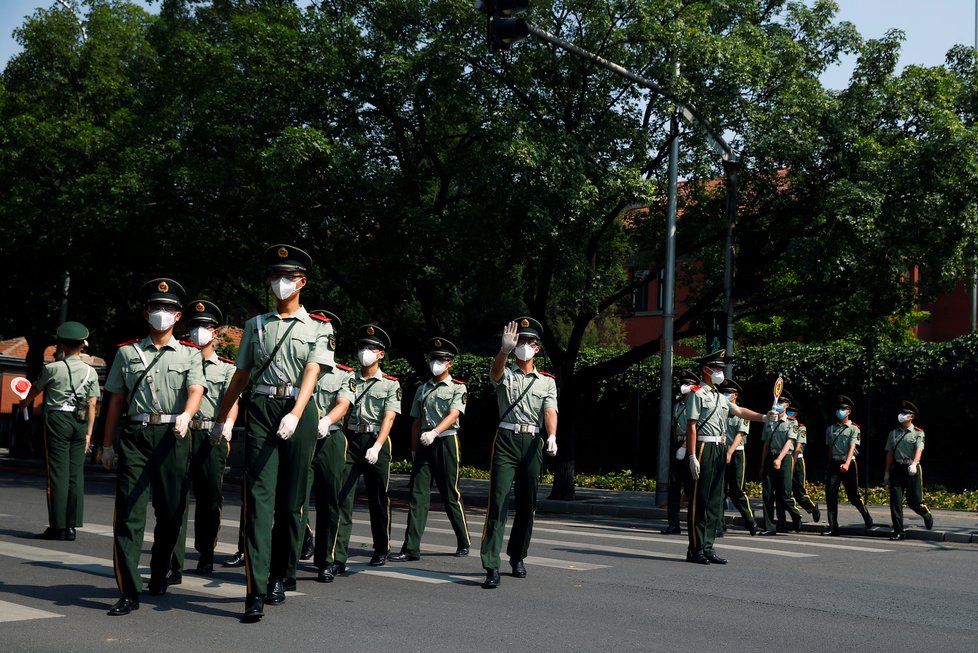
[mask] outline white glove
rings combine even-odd
[[[328,415],[321,418],[318,423],[318,439],[322,439],[328,437],[332,423]]]
[[[517,340],[517,323],[513,320],[504,327],[501,340],[501,351],[509,354],[516,348]]]
[[[779,418],[779,414],[773,411],[769,411],[764,418],[764,423],[773,423],[777,422]]]
[[[210,442],[212,446],[218,446],[222,440],[230,441],[232,438],[233,422],[227,420],[223,422],[215,422],[210,429],[209,434]]]
[[[916,462],[913,462],[908,465],[907,472],[908,470],[908,475],[912,476],[916,474],[918,466]]]
[[[686,457],[686,450],[685,446],[681,446],[683,447],[678,448],[675,455],[676,459],[681,461],[682,460]]]
[[[372,465],[377,463],[381,446],[379,443],[368,449],[365,453],[365,459],[367,463]]]
[[[691,476],[693,480],[697,480],[700,476],[700,464],[698,460],[695,456],[689,456],[689,463]]]
[[[890,481],[890,474],[891,473],[887,472],[884,475],[883,480],[884,484],[888,484]]]
[[[111,471],[113,468],[117,457],[113,447],[103,447],[101,453],[101,458],[103,466],[106,470]]]
[[[181,439],[185,438],[192,416],[188,413],[185,412],[178,415],[175,421],[174,428],[174,432],[177,437]]]
[[[294,433],[298,423],[298,417],[291,413],[287,413],[281,420],[277,430],[277,436],[283,440],[288,440]]]
[[[556,456],[557,450],[556,435],[549,435],[547,438],[545,452],[550,456]]]
[[[432,429],[421,433],[420,438],[420,443],[426,446],[430,446],[440,434],[437,430]]]

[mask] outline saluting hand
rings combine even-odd
[[[504,327],[501,339],[501,350],[507,354],[511,353],[515,350],[517,343],[517,332],[518,326],[515,321],[512,321]]]

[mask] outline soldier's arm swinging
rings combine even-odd
[[[382,447],[385,442],[389,439],[389,434],[397,414],[393,411],[385,411],[382,420],[380,428],[375,444],[375,446]]]
[[[848,472],[849,467],[850,463],[853,459],[856,447],[856,443],[854,440],[850,445],[846,457],[845,462],[841,466],[842,471]]]
[[[184,412],[192,416],[196,414],[200,407],[204,394],[204,386],[195,384],[188,387],[188,395],[186,403],[185,402]]]
[[[87,424],[85,449],[88,450],[91,445],[91,441],[94,431],[96,407],[96,397],[90,397],[88,400]]]
[[[312,395],[319,378],[321,367],[318,363],[312,362],[308,362],[304,369],[299,393],[291,413],[297,418],[301,418],[302,414]]]

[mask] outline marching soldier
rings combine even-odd
[[[889,484],[890,508],[892,523],[892,534],[889,540],[905,540],[905,525],[903,517],[903,505],[904,493],[911,509],[923,518],[926,528],[932,530],[934,522],[932,514],[923,502],[922,470],[920,460],[924,447],[925,435],[923,430],[913,424],[918,411],[915,405],[909,401],[903,399],[900,403],[901,409],[897,418],[900,426],[889,433],[885,447],[886,459],[884,482]]]
[[[522,317],[507,324],[503,330],[500,351],[496,354],[490,370],[490,380],[496,391],[500,420],[493,443],[489,496],[481,547],[481,560],[487,575],[482,587],[489,589],[498,587],[500,583],[499,566],[503,535],[507,519],[509,496],[515,480],[515,516],[507,548],[512,577],[525,578],[527,572],[523,561],[528,553],[537,496],[537,488],[543,450],[552,457],[557,453],[556,437],[558,414],[557,390],[554,376],[536,369],[533,359],[540,350],[542,327],[538,321],[528,317]],[[507,366],[509,353],[515,353],[515,364]]]
[[[81,361],[80,354],[89,335],[88,328],[77,322],[65,322],[57,328],[58,348],[64,357],[45,366],[40,376],[21,403],[22,408],[31,406],[37,395],[44,391],[45,441],[45,467],[47,474],[47,500],[49,527],[37,536],[40,540],[76,540],[76,528],[82,525],[84,508],[84,462],[94,426],[96,400],[100,393],[97,373],[92,366]]]
[[[400,552],[389,556],[389,560],[397,562],[420,560],[420,542],[427,522],[432,482],[436,483],[456,538],[456,557],[468,556],[470,542],[458,482],[460,454],[458,436],[459,420],[465,409],[467,395],[465,383],[452,377],[450,371],[458,349],[452,342],[438,336],[425,342],[432,378],[418,388],[411,408],[413,461],[410,488],[411,497],[405,539]]]
[[[727,560],[715,555],[714,544],[717,531],[722,529],[723,507],[723,489],[725,474],[728,415],[759,422],[767,421],[765,416],[728,401],[718,388],[725,381],[722,364],[731,362],[732,358],[727,356],[725,350],[719,350],[698,359],[703,382],[700,388],[686,397],[686,413],[688,424],[687,440],[689,445],[687,457],[691,480],[690,506],[688,512],[688,527],[689,545],[686,561],[698,564],[726,564]]]
[[[199,554],[195,572],[206,575],[213,572],[214,552],[220,528],[223,503],[223,478],[230,447],[228,441],[222,439],[217,445],[212,445],[209,436],[215,417],[235,371],[233,361],[218,356],[215,348],[214,331],[223,321],[222,313],[214,303],[201,299],[189,302],[184,308],[184,315],[188,317],[189,337],[192,344],[200,348],[206,391],[200,407],[190,425],[190,481],[195,501],[195,549]],[[189,504],[172,558],[168,584],[181,583],[185,556],[187,523],[189,518]],[[236,402],[228,416],[228,421],[233,423],[239,407]]]
[[[818,504],[811,499],[807,493],[807,472],[804,451],[807,444],[807,428],[798,418],[799,410],[798,405],[789,405],[786,411],[789,420],[795,422],[798,428],[795,448],[793,453],[794,463],[792,486],[792,494],[797,504],[813,517],[815,524],[820,521],[821,513]]]
[[[731,414],[727,419],[726,444],[727,448],[725,473],[726,495],[741,514],[744,525],[752,536],[757,534],[758,527],[752,512],[749,499],[744,491],[745,483],[745,449],[746,441],[749,431],[749,421]],[[742,390],[741,386],[733,379],[726,379],[720,387],[729,403],[736,405]]]
[[[326,583],[334,580],[334,557],[339,527],[340,509],[340,494],[344,478],[347,449],[347,439],[342,428],[343,421],[354,399],[353,387],[354,369],[337,363],[331,371],[321,376],[316,388],[314,398],[321,417],[318,424],[318,438],[312,464],[311,481],[316,495],[316,520],[314,544],[314,563],[318,570],[317,581]],[[330,320],[335,338],[341,327],[341,320],[334,314],[325,310],[313,311]]]
[[[115,507],[113,559],[117,584],[122,597],[107,613],[112,616],[126,615],[138,608],[142,581],[138,569],[146,518],[146,507],[151,489],[156,520],[150,567],[149,594],[165,595],[170,562],[180,531],[187,501],[187,472],[190,447],[186,437],[192,418],[198,411],[205,390],[200,351],[173,338],[174,326],[181,316],[185,293],[181,285],[171,279],[159,278],[146,283],[139,292],[150,328],[149,337],[120,344],[104,387],[109,393],[102,446],[102,463],[109,470],[117,456],[112,444],[120,427]]]
[[[799,533],[801,529],[801,516],[796,506],[792,493],[795,441],[798,436],[798,423],[789,419],[786,413],[791,401],[791,394],[785,388],[774,406],[775,420],[766,424],[762,433],[761,471],[763,484],[763,508],[764,530],[760,535],[771,536],[777,534],[776,512],[787,511],[791,516],[793,530]]]
[[[860,428],[849,419],[853,406],[852,400],[843,395],[838,395],[836,414],[837,422],[826,429],[826,440],[829,461],[827,470],[825,487],[829,529],[826,533],[832,536],[839,536],[838,519],[838,497],[840,484],[844,486],[849,502],[862,514],[866,529],[872,529],[874,525],[872,517],[864,505],[858,491],[857,448],[860,437]]]
[[[250,381],[254,385],[247,411],[245,458],[245,536],[246,602],[243,622],[254,622],[264,617],[264,604],[281,604],[293,580],[288,578],[289,570],[296,566],[303,534],[303,508],[313,452],[315,447],[318,416],[314,402],[310,402],[320,373],[334,367],[332,330],[327,323],[310,315],[302,305],[299,295],[308,282],[306,274],[312,260],[306,252],[289,245],[274,245],[264,252],[267,280],[276,299],[276,310],[254,317],[246,322],[238,353],[235,371],[210,434],[213,443],[230,440],[233,423],[229,418],[234,404]]]
[[[355,397],[346,422],[347,450],[344,483],[340,493],[340,514],[333,575],[345,572],[352,527],[353,504],[359,477],[363,475],[368,500],[373,548],[370,566],[383,566],[390,551],[390,500],[388,494],[391,454],[390,432],[396,417],[401,411],[402,393],[398,379],[382,373],[380,364],[391,344],[389,336],[378,325],[368,324],[361,326],[357,333],[358,358],[361,368],[349,386]]]
[[[674,405],[672,428],[673,433],[669,471],[669,491],[667,501],[667,527],[659,531],[663,534],[681,534],[680,519],[681,502],[683,494],[688,495],[688,466],[686,460],[686,431],[688,427],[688,422],[686,418],[686,396],[691,392],[699,389],[695,375],[683,369],[676,377],[679,384],[679,396]]]

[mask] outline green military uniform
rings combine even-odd
[[[677,534],[681,532],[680,521],[680,511],[682,495],[688,492],[687,486],[688,480],[688,470],[684,450],[681,457],[677,459],[677,452],[685,447],[685,441],[687,426],[685,397],[682,397],[674,404],[672,422],[674,437],[671,438],[669,476],[669,490],[667,500],[667,527],[661,531],[665,534]]]
[[[82,526],[84,511],[84,463],[89,420],[88,416],[89,400],[100,395],[97,372],[76,354],[46,365],[33,387],[44,391],[45,447],[45,465],[47,476],[47,501],[49,528],[43,536],[61,540],[69,528],[69,539],[73,538],[73,529]],[[77,346],[88,337],[88,329],[76,322],[66,322],[58,328],[58,340]]]
[[[223,502],[223,479],[231,443],[223,440],[217,445],[212,445],[209,434],[235,371],[234,361],[220,357],[213,353],[202,361],[206,392],[200,407],[190,426],[191,449],[189,469],[195,504],[195,550],[200,554],[197,571],[210,574],[221,522]],[[196,300],[188,303],[184,313],[192,327],[204,323],[216,325],[223,321],[223,316],[217,306],[207,300]],[[183,570],[185,556],[187,524],[189,517],[189,504],[184,515],[184,521],[171,562],[171,568],[176,571]]]
[[[820,520],[820,511],[817,505],[807,494],[807,472],[804,451],[807,445],[807,427],[796,417],[789,416],[789,420],[797,424],[795,453],[791,454],[794,458],[794,468],[792,478],[792,495],[797,504],[809,514],[813,514],[815,523]]]
[[[186,504],[186,486],[190,444],[188,439],[177,437],[173,429],[177,416],[185,409],[191,387],[205,385],[199,349],[182,344],[173,337],[159,349],[148,336],[140,341],[131,341],[120,345],[105,383],[105,390],[125,396],[124,411],[117,445],[118,459],[115,506],[113,559],[117,584],[124,597],[138,597],[142,586],[138,565],[142,547],[147,502],[152,491],[156,522],[150,567],[153,579],[165,578],[180,531]],[[150,281],[156,288],[143,289],[144,303],[171,296],[178,307],[183,301],[183,289],[171,279]]]
[[[335,549],[335,562],[344,566],[349,556],[349,544],[352,531],[352,515],[356,489],[362,474],[369,506],[373,551],[372,564],[382,563],[390,549],[390,500],[388,495],[392,444],[389,437],[382,445],[376,463],[370,464],[366,459],[366,453],[376,442],[386,412],[401,413],[402,392],[398,378],[386,375],[378,368],[375,374],[366,379],[359,370],[349,384],[354,398],[346,423],[347,449],[343,486],[340,491],[340,517]],[[391,340],[377,325],[363,325],[358,332],[358,343],[369,343],[387,350]]]
[[[347,439],[341,424],[331,424],[328,436],[317,440],[312,466],[312,478],[316,499],[316,532],[314,558],[314,565],[321,571],[331,567],[334,562],[339,529],[340,511],[340,495],[344,480],[347,450]],[[353,392],[354,368],[337,364],[330,373],[322,376],[317,385],[314,398],[321,417],[326,415],[335,407],[337,400],[344,399],[352,403],[356,397]]]
[[[765,424],[761,436],[762,446],[766,447],[768,452],[762,474],[763,510],[764,527],[767,532],[776,531],[775,511],[785,510],[789,513],[797,531],[800,524],[801,517],[791,493],[791,486],[793,478],[794,457],[790,454],[798,434],[797,423],[783,417],[777,421]],[[781,461],[780,469],[774,469],[774,461],[780,454],[785,444],[791,440],[791,448]]]
[[[687,467],[690,463],[689,458],[694,455],[699,462],[700,474],[698,479],[691,479],[690,502],[687,519],[689,544],[687,554],[687,561],[701,561],[705,558],[716,557],[714,546],[717,531],[722,530],[723,510],[723,490],[725,475],[727,436],[727,420],[731,405],[723,394],[714,387],[703,385],[694,392],[690,392],[686,400],[687,421],[696,421],[696,442],[687,442]],[[702,359],[702,366],[715,361]]]
[[[862,515],[867,528],[872,528],[873,521],[860,496],[858,488],[858,466],[856,460],[858,453],[858,445],[861,435],[859,426],[846,417],[844,422],[832,424],[826,429],[826,442],[830,459],[827,467],[825,488],[829,530],[829,534],[838,534],[838,505],[840,484],[844,486],[849,501]],[[853,443],[857,445],[847,471],[842,471],[841,466],[845,461],[850,447]],[[840,394],[838,403],[841,408],[852,409],[852,401]]]
[[[748,498],[744,490],[746,465],[745,458],[745,446],[749,431],[749,421],[733,415],[729,415],[726,421],[726,446],[730,459],[725,468],[726,495],[741,515],[744,526],[750,531],[752,535],[756,533],[757,527]],[[725,392],[740,393],[741,389],[734,380],[726,380],[721,389]],[[739,433],[743,434],[739,445],[731,452],[729,451]]]
[[[410,504],[406,531],[401,553],[411,557],[420,556],[420,544],[428,516],[432,482],[436,483],[456,538],[456,552],[467,551],[470,541],[458,484],[460,456],[458,433],[459,423],[458,418],[448,429],[441,431],[433,442],[427,446],[419,442],[414,456],[410,484]],[[467,398],[466,384],[449,376],[440,381],[430,379],[417,389],[409,415],[419,421],[420,433],[434,429],[455,409],[464,415]],[[457,347],[440,337],[428,341],[426,348],[430,356],[440,355],[453,356],[457,354]]]
[[[304,504],[307,493],[308,477],[316,441],[318,414],[315,402],[308,402],[291,437],[283,440],[276,434],[282,418],[293,409],[306,364],[316,363],[328,368],[334,367],[332,329],[300,307],[284,319],[274,311],[249,319],[245,326],[235,367],[250,371],[253,391],[247,412],[245,453],[245,553],[248,596],[265,595],[269,579],[285,579],[296,566],[302,541]]]
[[[885,451],[893,456],[893,462],[889,471],[889,490],[890,508],[894,540],[906,530],[903,515],[903,501],[906,494],[907,503],[914,512],[923,517],[927,528],[933,528],[933,518],[923,499],[922,466],[917,462],[916,474],[909,474],[909,467],[915,458],[917,450],[923,450],[925,443],[925,432],[911,422],[908,427],[901,427],[893,430],[889,433],[885,447]],[[905,400],[900,404],[904,412],[911,412],[915,415],[917,411],[913,404]]]

